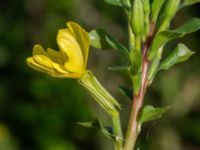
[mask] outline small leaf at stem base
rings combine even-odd
[[[114,140],[114,136],[112,127],[104,127],[101,122],[97,119],[93,120],[95,121],[87,122],[79,122],[76,124],[89,128],[94,128],[101,131],[107,138]]]
[[[146,105],[148,106],[145,106],[141,112],[141,113],[138,119],[138,122],[141,124],[145,122],[152,121],[158,119],[160,119],[165,112],[170,108],[169,106],[162,108],[156,108],[150,105]]]

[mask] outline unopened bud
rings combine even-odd
[[[141,0],[134,0],[132,8],[131,19],[131,23],[132,29],[134,34],[139,35],[144,31],[144,13],[143,4]]]

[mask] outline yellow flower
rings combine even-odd
[[[80,78],[86,72],[86,68],[88,56],[90,41],[88,32],[85,31],[81,26],[74,22],[68,22],[67,25],[68,28],[62,29],[59,30],[57,36],[57,43],[59,47],[60,51],[52,50],[54,49],[49,48],[45,51],[43,47],[40,45],[35,45],[33,49],[33,56],[27,58],[27,64],[33,69],[38,71],[47,73],[55,77],[59,77],[64,78],[66,77],[71,78]]]

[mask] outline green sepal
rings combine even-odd
[[[138,118],[138,123],[141,124],[145,122],[154,121],[152,120],[160,119],[162,116],[170,107],[168,106],[164,108],[156,108],[150,105],[148,105],[144,107],[141,112]]]
[[[114,136],[112,127],[104,127],[101,122],[97,119],[96,120],[89,122],[79,122],[76,124],[89,128],[94,128],[101,131],[103,134],[103,135],[112,140],[114,140]]]
[[[121,107],[120,105],[111,95],[100,83],[92,73],[93,72],[88,71],[77,81],[88,90],[91,95],[97,102],[111,117],[115,116],[119,114],[118,109],[122,108]]]
[[[149,60],[153,60],[159,48],[163,46],[169,41],[176,38],[180,38],[187,34],[194,32],[200,29],[200,19],[198,18],[195,18],[191,19],[191,20],[180,27],[178,29],[165,31],[161,32],[155,37],[148,53],[148,58]]]
[[[136,75],[139,71],[140,73],[142,62],[142,55],[141,51],[136,49],[132,49],[130,53],[131,67],[130,71],[132,75]]]
[[[123,95],[132,101],[133,99],[133,90],[129,89],[128,87],[121,85],[118,86],[118,87],[120,91],[122,94]]]
[[[123,53],[127,58],[129,57],[129,53],[127,49],[120,43],[115,40],[111,35],[107,33],[104,29],[100,28],[101,29],[96,29],[91,31],[90,34],[90,42],[91,46],[95,47],[94,48],[106,50],[111,49],[117,50]]]
[[[186,7],[192,5],[197,4],[195,3],[200,3],[200,0],[183,0],[183,1],[180,6],[180,8]]]
[[[159,15],[161,9],[166,0],[153,0],[153,2],[151,6],[152,13],[151,17],[153,22],[156,22]]]
[[[162,61],[160,66],[159,69],[160,70],[166,70],[170,68],[174,65],[178,63],[180,63],[188,60],[194,53],[195,52],[193,52],[187,47],[183,44],[178,44],[178,45],[166,58]]]

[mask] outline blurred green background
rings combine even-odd
[[[33,45],[39,43],[46,47],[51,47],[57,49],[56,40],[56,35],[59,28],[65,27],[66,21],[72,20],[77,22],[83,26],[89,31],[95,28],[103,27],[120,41],[127,45],[126,19],[123,12],[120,8],[111,6],[106,4],[101,0],[3,0],[0,5],[0,150],[112,150],[112,143],[104,139],[103,135],[99,132],[93,129],[88,129],[77,125],[77,121],[90,121],[96,118],[100,118],[105,125],[110,125],[109,117],[99,108],[91,97],[73,79],[59,79],[34,71],[27,67],[25,58],[31,55]],[[159,73],[148,92],[145,100],[145,104],[152,104],[156,106],[164,106],[168,105],[172,106],[171,110],[161,119],[155,122],[150,122],[143,127],[143,131],[138,142],[138,147],[142,150],[200,150],[200,52],[200,33],[199,31],[180,40],[197,53],[186,63],[178,65],[168,71]],[[107,66],[121,64],[125,61],[120,58],[120,55],[113,51],[103,51],[91,49],[89,60],[89,69],[91,69],[105,86],[123,105],[121,114],[124,132],[128,121],[131,103],[119,93],[117,86],[120,84],[129,84],[130,83],[127,77],[111,72],[106,69]],[[177,27],[193,16],[200,17],[199,9],[200,5],[196,5],[191,7],[181,10],[173,21],[173,27]],[[177,41],[169,43],[167,50],[173,49]]]

